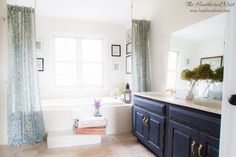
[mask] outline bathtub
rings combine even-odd
[[[73,123],[74,121],[70,114],[75,110],[79,110],[88,113],[93,113],[94,109],[93,105],[94,98],[76,98],[64,99],[58,98],[60,99],[45,99],[41,100],[42,107],[44,118],[45,128],[47,132],[51,131],[70,130],[73,128]],[[107,134],[114,134],[127,133],[131,132],[132,128],[132,104],[127,104],[118,99],[111,97],[100,97],[101,101],[102,107],[101,105],[100,111],[104,118],[106,118],[108,122],[107,125]]]

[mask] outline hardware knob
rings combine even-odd
[[[228,100],[228,101],[231,105],[236,106],[236,95],[231,95],[229,99]]]

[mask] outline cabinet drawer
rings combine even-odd
[[[202,114],[199,113],[194,111],[191,111],[175,107],[171,106],[173,107],[170,107],[170,111],[169,115],[170,119],[171,119],[182,124],[196,128],[200,131],[206,132],[215,137],[219,138],[220,134],[220,119]]]
[[[160,102],[149,99],[136,96],[134,98],[134,105],[138,106],[147,110],[155,113],[156,114],[163,116],[165,115],[165,104],[161,103]]]

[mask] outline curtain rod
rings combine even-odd
[[[32,5],[28,6],[26,5],[12,4],[8,3],[7,5],[14,5],[18,6],[31,7],[35,9],[36,9],[36,0],[34,0]],[[0,20],[6,21],[6,17],[2,16],[0,16]]]
[[[8,5],[13,5],[23,7],[30,7],[36,9],[36,0],[33,0],[27,4],[26,1],[12,0],[8,0],[7,6]]]

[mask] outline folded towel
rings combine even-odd
[[[85,121],[76,120],[75,122],[76,124],[75,123],[76,128],[89,128],[94,127],[92,128],[101,127],[106,127],[107,123],[108,122],[104,119],[102,120],[91,120],[87,121],[83,120]]]

